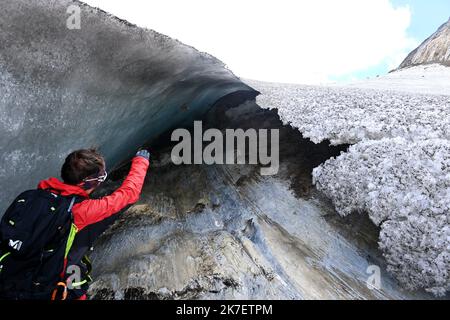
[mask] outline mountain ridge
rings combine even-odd
[[[397,70],[419,65],[438,63],[443,65],[450,66],[450,17],[447,22],[440,26],[437,31],[428,38],[418,47],[410,53],[400,65]]]

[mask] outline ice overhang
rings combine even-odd
[[[34,188],[38,180],[50,176],[57,176],[64,157],[72,150],[96,145],[105,156],[110,167],[131,156],[140,145],[157,137],[168,129],[200,117],[221,97],[237,91],[256,92],[237,78],[220,60],[154,31],[141,28],[77,1],[15,0],[3,2],[0,14],[0,113],[0,158],[0,183],[1,213],[17,193],[27,188]],[[67,29],[68,9],[71,4],[80,7],[80,29]]]

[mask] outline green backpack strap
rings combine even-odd
[[[0,256],[0,274],[3,268],[3,264],[1,264],[4,259],[11,254],[11,252],[8,252],[4,253],[4,254]]]
[[[71,201],[67,211],[70,213],[72,222],[68,238],[66,245],[65,254],[64,258],[66,259],[70,250],[72,246],[77,232],[78,232],[78,228],[77,227],[74,223],[73,221],[74,221],[72,212],[73,204],[74,206],[76,200],[76,196],[74,196]]]

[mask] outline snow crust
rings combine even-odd
[[[373,222],[381,227],[379,245],[388,263],[388,271],[396,275],[397,279],[409,289],[417,289],[422,287],[438,295],[443,294],[449,289],[450,255],[450,141],[441,139],[431,139],[412,141],[400,137],[375,141],[365,141],[352,146],[349,151],[315,169],[313,173],[315,186],[332,199],[338,213],[344,216],[354,211],[367,212]]]
[[[450,19],[445,23],[432,35],[427,39],[416,49],[410,53],[407,57],[402,63],[399,68],[403,68],[415,65],[420,65],[432,63],[441,63],[445,65],[450,65]]]
[[[332,144],[353,144],[359,141],[401,136],[413,138],[419,136],[430,136],[444,138],[450,138],[450,97],[443,95],[428,95],[370,89],[335,87],[323,87],[271,84],[259,84],[254,87],[263,94],[256,99],[260,106],[270,108],[277,108],[282,121],[299,129],[305,137],[316,143],[326,140],[330,140]]]
[[[265,108],[276,108],[283,122],[299,129],[302,134],[316,143],[329,139],[332,144],[353,144],[348,151],[316,168],[313,173],[315,186],[332,200],[338,213],[344,216],[354,212],[367,212],[374,223],[380,227],[379,246],[389,265],[388,270],[407,288],[413,290],[421,288],[441,296],[450,290],[450,108],[450,69],[442,66],[428,66],[429,74],[423,65],[390,74],[381,79],[362,82],[345,87],[329,86],[324,87],[266,83],[247,81],[262,94],[257,99],[258,104]],[[443,84],[447,78],[447,91]],[[426,82],[427,77],[436,79]]]
[[[346,86],[349,87],[354,87],[375,89],[384,90],[392,90],[404,92],[414,93],[433,94],[450,95],[450,67],[438,64],[427,64],[410,67],[392,72],[385,75],[369,79],[354,82]]]

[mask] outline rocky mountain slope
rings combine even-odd
[[[450,18],[449,21],[444,24],[431,36],[427,39],[416,49],[410,53],[407,57],[401,64],[400,69],[418,65],[437,63],[445,65],[450,65]]]

